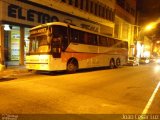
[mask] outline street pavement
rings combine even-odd
[[[139,116],[133,116],[132,115],[136,114],[141,115],[146,107],[146,105],[148,110],[145,114],[160,114],[160,102],[159,89],[154,96],[156,87],[160,80],[160,69],[153,64],[146,64],[148,65],[132,66],[125,66],[121,68],[115,69],[106,69],[92,70],[80,71],[74,74],[57,73],[49,74],[45,74],[35,73],[31,74],[21,77],[17,77],[17,79],[0,82],[0,113],[21,114],[78,114],[108,114],[112,115],[119,114],[123,114],[119,117],[126,119]],[[23,73],[19,67],[19,70],[15,69],[16,70],[23,74]],[[124,114],[132,114],[131,116],[127,115]],[[154,94],[153,100],[151,99]],[[74,120],[80,120],[78,119],[71,119]],[[90,120],[89,118],[84,120]],[[160,116],[155,116],[159,118]],[[148,106],[148,102],[150,105]]]

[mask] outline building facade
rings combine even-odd
[[[42,1],[36,0],[25,1],[23,0],[4,0],[0,2],[0,59],[0,63],[2,66],[9,65],[25,65],[25,54],[29,48],[29,40],[28,42],[29,31],[31,27],[45,23],[58,21],[65,22],[90,30],[99,32],[103,34],[122,39],[126,41],[133,40],[132,35],[133,33],[127,31],[133,31],[131,26],[134,22],[135,16],[133,15],[135,11],[131,9],[130,10],[131,13],[128,13],[125,8],[125,15],[124,10],[120,5],[118,1],[114,0],[40,0]],[[124,23],[130,25],[124,28]],[[116,32],[114,31],[118,31],[118,35]],[[128,36],[125,36],[127,32]]]
[[[73,24],[82,27],[84,27],[87,28],[84,26],[78,24],[84,21],[79,20],[81,19],[85,21],[91,22],[98,25],[98,32],[111,36],[113,36],[115,15],[115,0],[40,0],[42,1],[34,0],[30,0],[32,1],[39,4],[46,6],[47,6],[52,9],[55,9],[69,15],[69,16],[73,16],[72,18],[67,16],[67,17],[64,18]],[[62,15],[59,19],[60,21],[64,21],[65,20],[60,18],[62,18]],[[74,20],[74,17],[76,17],[79,19]],[[63,6],[64,7],[59,7],[59,6]]]
[[[115,25],[114,37],[117,38],[127,41],[128,41],[129,45],[128,47],[129,47],[128,55],[130,56],[134,56],[135,54],[135,47],[134,43],[135,39],[135,31],[137,27],[135,27],[136,17],[136,0],[116,0],[116,4],[115,9],[116,7]]]

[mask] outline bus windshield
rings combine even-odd
[[[67,27],[55,25],[53,26],[44,27],[36,29],[30,31],[30,35],[31,34],[29,38],[30,40],[30,44],[29,53],[35,54],[40,53],[46,53],[51,52],[56,54],[56,53],[60,54],[61,50],[64,51],[66,49],[68,41],[67,32]]]
[[[43,53],[50,52],[50,51],[49,47],[50,49],[49,44],[47,40],[47,35],[42,35],[38,36],[31,36],[30,39],[30,51],[29,49],[30,53]]]

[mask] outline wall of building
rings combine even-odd
[[[152,49],[153,45],[152,47],[152,43],[151,39],[150,39],[146,36],[144,36],[143,47],[143,49],[141,57],[151,57],[151,53]]]
[[[134,54],[134,48],[135,50],[134,41],[135,36],[134,38],[134,36],[136,15],[136,0],[116,0],[116,4],[115,9],[116,7],[115,25],[114,37],[127,41],[128,41],[129,45],[128,48],[129,46],[129,56],[133,56]]]
[[[50,8],[58,10],[77,17],[82,18],[86,20],[94,21],[96,23],[100,25],[100,27],[99,32],[108,35],[113,36],[114,27],[115,9],[115,0],[40,0],[42,1],[36,0],[31,0],[32,2],[40,4],[46,6],[50,7]],[[106,31],[103,30],[104,26],[105,27]],[[59,6],[63,6],[64,7],[59,7]]]

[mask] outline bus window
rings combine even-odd
[[[31,37],[33,38],[30,38],[30,45],[29,49],[31,49],[29,51],[33,53],[34,52],[36,51],[36,42],[35,38]]]
[[[35,48],[38,48],[38,52],[49,52],[50,48],[49,50],[49,44],[47,40],[47,36],[45,35],[41,36],[37,36],[37,42],[39,42],[35,45],[39,45]]]
[[[68,40],[67,27],[62,26],[58,26],[54,25],[56,26],[52,26],[53,30],[53,35],[52,33],[53,37],[52,35],[53,42],[56,41],[60,41],[59,44],[59,46],[63,51],[67,48],[68,44]]]
[[[60,36],[54,36],[52,42],[52,51],[53,55],[55,58],[59,58],[61,54],[60,55],[61,51],[61,47],[62,37]]]
[[[86,34],[82,31],[79,31],[79,42],[81,43],[85,43],[84,40],[84,34]]]
[[[101,36],[99,38],[99,45],[102,46],[107,46],[107,37]]]
[[[108,38],[108,46],[111,47],[115,44],[115,43],[114,39],[110,38]]]
[[[121,48],[122,46],[122,41],[118,40],[116,40],[116,46],[117,48]]]
[[[128,49],[128,42],[125,41],[121,41],[121,48],[125,48]]]
[[[88,45],[97,45],[97,36],[95,34],[92,34],[92,33],[87,33],[86,31],[84,34],[81,34],[81,37],[79,37],[83,39],[83,42],[84,44],[88,44]],[[83,35],[83,36],[82,36]],[[82,38],[83,37],[83,38]]]
[[[72,29],[71,30],[71,42],[79,43],[79,36],[78,38],[79,34],[78,30]]]
[[[47,36],[45,35],[42,35],[40,36],[31,37],[30,40],[30,50],[28,50],[32,53],[38,53],[49,52],[50,49],[49,44],[47,40]]]
[[[128,42],[124,42],[125,46],[125,48],[129,49],[128,48]]]
[[[67,47],[68,43],[67,28],[63,26],[59,26],[55,25],[56,26],[52,26],[53,30],[52,39],[52,47],[53,57],[58,58],[61,56],[61,51],[63,50],[64,51]]]
[[[88,33],[85,32],[84,35],[83,42],[84,44],[88,44]]]
[[[92,34],[89,35],[90,43],[92,45],[97,45],[97,36],[98,35]]]

